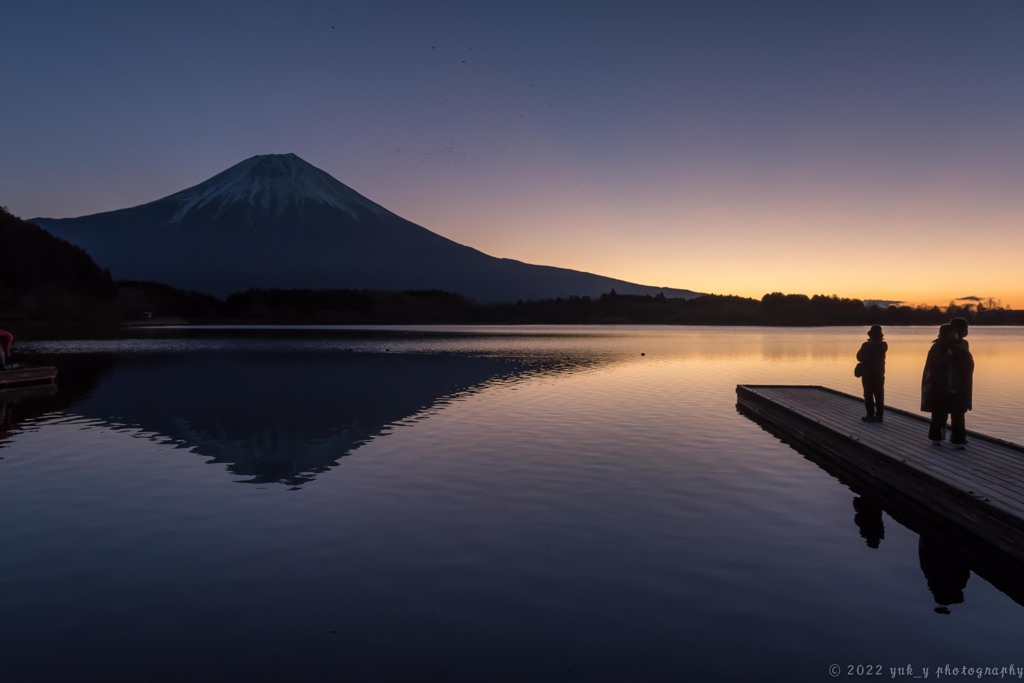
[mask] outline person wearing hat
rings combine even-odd
[[[961,344],[965,349],[969,350],[969,344],[965,338],[968,334],[969,328],[969,322],[963,317],[954,317],[949,323],[953,328],[960,340]]]
[[[887,350],[887,344],[883,339],[882,328],[878,325],[872,325],[868,332],[868,340],[863,343],[857,353],[856,357],[860,365],[866,415],[861,419],[868,422],[882,422],[884,413],[884,386],[885,358]]]
[[[939,327],[939,333],[928,354],[922,378],[922,411],[932,413],[928,437],[936,445],[940,445],[944,439],[945,425],[948,417],[952,428],[951,443],[960,450],[967,446],[965,422],[965,413],[972,408],[972,392],[974,361],[967,345],[954,324],[945,324]]]

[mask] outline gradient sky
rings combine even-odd
[[[702,2],[531,0],[503,3],[447,0],[122,2],[33,0],[5,6],[0,27],[0,202],[22,218],[76,216],[141,204],[186,188],[254,154],[293,152],[390,210],[439,234],[497,256],[594,272],[646,284],[756,297],[772,291],[939,303],[966,296],[992,297],[1019,309],[1024,303],[1024,3],[1019,0],[850,0]]]

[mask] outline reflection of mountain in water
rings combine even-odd
[[[230,471],[256,483],[277,481],[298,486],[337,464],[338,460],[400,422],[465,391],[521,371],[523,366],[511,359],[453,354],[317,353],[248,352],[229,354],[223,353],[121,356],[104,382],[73,410],[78,414],[112,424],[136,426],[148,435],[166,438],[226,465]]]
[[[24,420],[34,418],[45,413],[47,409],[43,406],[52,403],[52,398],[59,393],[55,384],[47,384],[40,386],[32,386],[9,389],[0,389],[0,448],[3,448],[7,441],[21,430],[20,426]]]
[[[58,384],[50,384],[0,389],[0,449],[13,436],[37,419],[46,414],[65,411],[99,382],[103,374],[108,371],[111,363],[109,358],[89,355],[61,359]],[[57,365],[53,357],[28,354],[25,359],[31,366]]]

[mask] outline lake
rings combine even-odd
[[[842,680],[888,678],[897,668],[1024,666],[1024,573],[1018,565],[861,482],[842,480],[736,411],[735,385],[743,383],[821,384],[859,396],[852,365],[867,328],[563,327],[308,328],[196,328],[135,330],[130,338],[24,342],[25,360],[59,366],[58,390],[7,395],[0,437],[0,679],[7,681],[828,681],[836,664]],[[1024,328],[972,328],[970,340],[978,368],[968,428],[1024,444]],[[888,328],[887,404],[916,412],[923,363],[934,328]]]

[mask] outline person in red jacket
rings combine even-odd
[[[12,346],[13,346],[14,335],[6,330],[0,329],[0,369],[3,369],[10,360]]]

